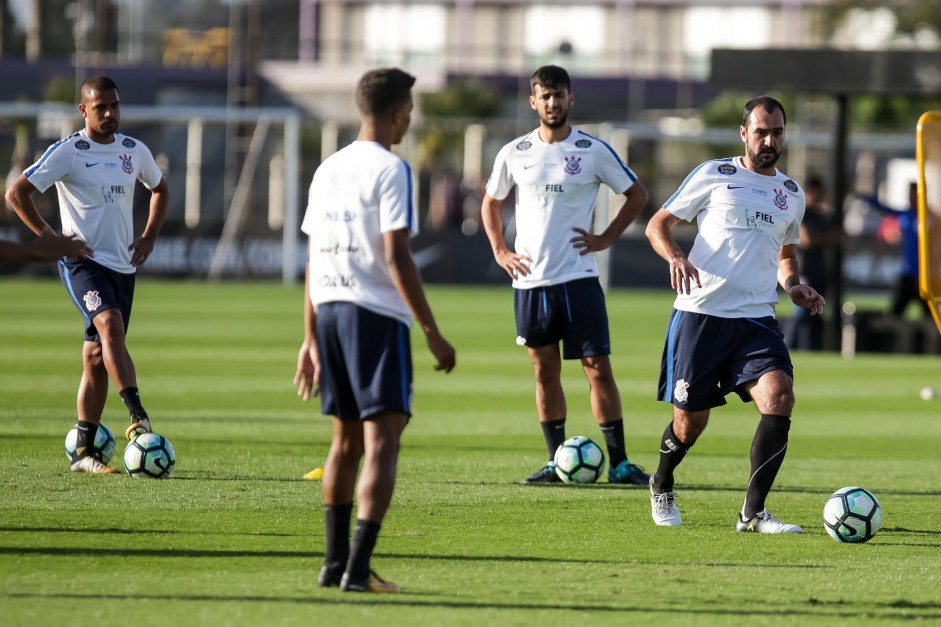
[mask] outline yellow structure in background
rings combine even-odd
[[[166,31],[163,61],[164,66],[195,68],[207,67],[215,69],[225,68],[227,64],[230,33],[229,28],[213,28],[202,32],[181,28],[173,28]]]
[[[941,314],[938,309],[941,304],[941,110],[923,113],[918,122],[916,151],[919,171],[918,182],[919,261],[920,267],[919,287],[921,295],[929,304],[936,324],[941,333]]]

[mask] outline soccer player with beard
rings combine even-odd
[[[6,200],[29,228],[43,239],[55,234],[39,213],[31,196],[55,185],[58,194],[63,234],[85,241],[93,257],[64,257],[58,261],[60,276],[72,300],[84,319],[83,373],[79,386],[77,404],[78,426],[77,458],[70,470],[91,474],[110,474],[120,472],[100,461],[92,447],[108,394],[109,378],[114,382],[131,416],[124,436],[129,440],[152,430],[149,418],[141,403],[135,367],[125,341],[133,303],[136,272],[152,253],[169,204],[169,187],[150,150],[142,142],[119,132],[121,102],[117,85],[107,76],[93,76],[84,81],[80,88],[81,100],[78,108],[86,123],[83,129],[50,146],[39,160],[22,173],[6,192]],[[133,198],[137,180],[151,192],[148,219],[140,235],[135,238],[133,226]]]
[[[655,251],[669,263],[671,286],[677,293],[666,336],[659,383],[659,399],[673,404],[673,418],[662,435],[659,466],[650,481],[652,516],[658,526],[680,526],[682,517],[675,503],[674,471],[705,428],[712,408],[726,404],[725,396],[734,391],[746,402],[754,401],[760,418],[750,451],[751,470],[744,503],[735,527],[738,532],[800,533],[801,527],[776,520],[764,506],[787,449],[790,418],[794,403],[793,370],[788,351],[774,316],[778,283],[794,303],[816,316],[822,313],[826,300],[811,287],[800,283],[797,255],[800,223],[805,212],[805,196],[799,185],[775,167],[784,144],[786,115],[780,101],[762,95],[746,103],[739,135],[745,146],[745,156],[707,161],[696,168],[649,222],[645,232]],[[688,258],[676,243],[671,230],[682,220],[690,221],[696,218],[699,230]]]
[[[647,485],[649,475],[627,458],[620,398],[609,359],[610,345],[606,305],[593,253],[609,248],[637,216],[647,201],[647,191],[609,145],[570,125],[567,115],[575,99],[566,70],[552,65],[539,68],[531,77],[530,105],[539,116],[539,127],[505,145],[497,155],[482,206],[482,220],[496,260],[512,279],[518,344],[526,346],[535,372],[537,412],[550,460],[523,483],[554,483],[562,481],[555,472],[554,453],[565,438],[566,401],[561,382],[562,359],[579,359],[589,382],[592,413],[601,429],[609,457],[609,483]],[[602,182],[626,198],[612,221],[598,234],[591,232],[595,204]],[[516,186],[516,242],[512,251],[503,238],[502,203]]]

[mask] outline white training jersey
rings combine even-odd
[[[93,251],[93,261],[117,272],[127,274],[134,273],[137,269],[130,264],[132,252],[127,249],[134,240],[133,217],[133,204],[135,183],[138,179],[149,189],[156,187],[164,178],[149,149],[140,141],[119,133],[115,133],[113,143],[101,144],[94,141],[82,130],[50,146],[38,161],[23,173],[33,186],[42,193],[55,183],[58,197],[63,234],[76,236],[86,242]]]
[[[411,327],[412,317],[407,304],[394,285],[386,259],[383,233],[404,229],[415,235],[418,230],[417,212],[413,202],[412,172],[406,162],[377,143],[369,141],[356,141],[327,158],[315,172],[309,191],[308,205],[301,229],[309,238],[309,255],[310,297],[315,309],[320,303],[340,301],[353,303],[380,314],[398,319]]]
[[[690,173],[680,187],[662,206],[676,216],[687,221],[697,220],[699,230],[688,258],[698,271],[702,287],[692,286],[690,294],[678,294],[674,305],[675,309],[729,318],[773,316],[777,300],[778,256],[782,245],[799,243],[799,227],[805,211],[804,190],[785,174],[777,170],[774,176],[761,175],[745,168],[740,157],[706,161]]]
[[[513,287],[525,289],[555,284],[599,275],[594,254],[581,255],[570,240],[577,235],[572,228],[578,227],[591,232],[595,203],[602,182],[621,195],[632,186],[637,177],[622,161],[608,144],[573,127],[566,140],[549,144],[540,139],[537,129],[506,144],[499,152],[486,187],[487,195],[498,200],[506,199],[513,186],[517,186],[515,252],[530,258],[530,274],[513,279]]]

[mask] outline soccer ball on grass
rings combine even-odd
[[[153,433],[144,433],[135,438],[128,443],[123,456],[125,470],[131,476],[136,478],[141,477],[156,478],[160,479],[169,477],[175,465],[175,451],[168,439],[161,435]]]
[[[860,543],[867,542],[877,533],[881,526],[883,517],[882,509],[876,497],[869,491],[860,487],[845,487],[833,493],[826,503],[823,510],[823,520],[826,531],[835,541],[849,543]]]
[[[93,452],[103,463],[107,465],[113,457],[116,445],[116,442],[113,434],[107,426],[102,423],[99,424],[93,445]],[[76,448],[78,436],[78,424],[75,424],[69,431],[65,439],[65,451],[70,463],[75,463],[78,459],[76,452]]]
[[[554,458],[557,475],[566,483],[576,483],[581,484],[594,483],[601,475],[604,469],[605,457],[601,448],[590,438],[582,436],[574,436],[565,440],[557,449]]]

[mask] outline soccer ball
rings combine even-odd
[[[582,436],[574,436],[565,440],[557,449],[554,458],[557,475],[566,483],[574,483],[585,484],[594,482],[601,476],[605,463],[605,457],[601,448],[590,438]]]
[[[829,535],[838,542],[859,543],[866,542],[872,538],[881,527],[883,516],[882,508],[874,495],[869,491],[860,487],[845,487],[835,492],[827,501],[823,510],[823,520],[825,528]]]
[[[102,423],[100,423],[93,444],[93,452],[103,463],[107,465],[113,457],[116,445],[116,442],[113,434],[107,426]],[[76,454],[76,448],[78,436],[78,424],[75,424],[69,431],[65,439],[65,452],[71,464],[79,460]]]
[[[161,435],[152,433],[143,433],[128,443],[123,456],[124,466],[128,474],[133,477],[166,478],[170,476],[175,464],[175,451],[168,439]]]

